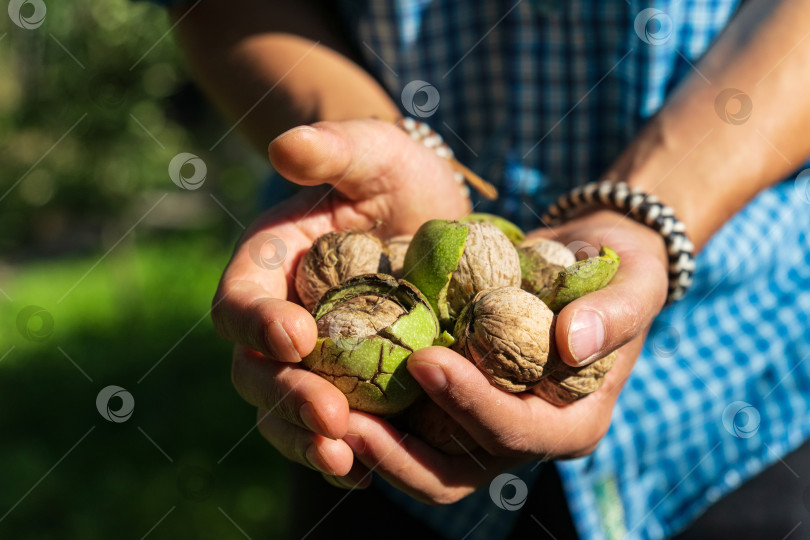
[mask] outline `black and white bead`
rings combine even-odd
[[[636,221],[656,230],[664,239],[667,248],[669,261],[669,288],[667,302],[669,304],[682,298],[691,284],[695,268],[694,257],[694,246],[686,234],[684,223],[677,219],[672,208],[659,202],[657,196],[647,194],[622,182],[603,181],[590,183],[576,188],[567,194],[560,197],[549,209],[543,219],[550,226],[560,225],[575,210],[594,205],[603,206],[624,213]]]
[[[415,141],[420,142],[425,146],[434,150],[441,157],[447,159],[453,159],[454,155],[453,151],[440,135],[427,124],[416,120],[407,116],[399,124],[402,129]],[[468,199],[470,196],[470,191],[465,181],[464,175],[458,171],[454,171],[454,178],[459,185],[462,195]]]

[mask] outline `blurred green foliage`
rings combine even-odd
[[[47,12],[43,25],[35,29],[18,28],[4,12],[0,24],[0,65],[4,71],[0,81],[0,198],[0,252],[8,254],[13,249],[35,254],[71,251],[91,246],[106,232],[130,224],[128,211],[149,189],[174,190],[166,170],[172,157],[183,151],[199,155],[208,164],[208,191],[216,187],[226,199],[224,203],[233,213],[244,213],[250,208],[256,178],[264,172],[260,159],[245,149],[234,132],[212,151],[208,149],[230,128],[216,119],[189,80],[169,31],[168,17],[160,7],[126,0],[76,0],[72,2],[46,2]],[[217,208],[209,199],[207,209]],[[217,209],[217,217],[229,219]]]
[[[254,431],[255,411],[237,396],[230,383],[231,346],[215,336],[208,312],[216,284],[238,234],[257,212],[255,190],[267,167],[233,133],[211,149],[230,127],[216,117],[188,79],[170,33],[166,14],[159,7],[122,0],[44,1],[48,12],[39,29],[19,29],[2,10],[0,25],[0,293],[0,486],[0,538],[240,538],[244,537],[235,524],[254,538],[274,538],[283,534],[288,510],[285,461]],[[209,173],[202,189],[184,192],[171,182],[167,170],[171,158],[181,152],[192,152],[204,159]],[[134,415],[124,423],[110,423],[96,411],[96,395],[109,384],[123,387],[134,396]],[[30,305],[41,306],[54,321],[53,332],[40,342],[27,339],[17,328],[19,314]],[[38,318],[26,322],[37,332]]]
[[[230,385],[230,346],[215,335],[208,314],[212,292],[227,258],[218,242],[202,238],[187,238],[159,243],[121,245],[96,267],[97,256],[31,265],[2,286],[14,302],[0,302],[0,317],[7,322],[0,337],[0,468],[3,480],[0,499],[0,538],[67,538],[95,539],[127,537],[141,538],[171,509],[149,538],[244,538],[223,512],[253,538],[278,538],[283,532],[287,509],[286,465],[254,429],[255,410],[240,399]],[[107,422],[96,409],[96,395],[109,384],[123,387],[133,395],[135,406],[132,417],[124,423]],[[15,329],[18,313],[27,305],[42,306],[53,319],[53,329],[43,341],[30,341]],[[36,332],[41,320],[30,320],[29,327]],[[121,402],[110,402],[113,411]]]

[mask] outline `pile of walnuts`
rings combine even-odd
[[[406,360],[414,350],[433,345],[449,346],[475,364],[494,386],[508,392],[531,391],[558,406],[564,406],[597,390],[615,361],[615,353],[582,368],[571,368],[560,359],[554,348],[554,329],[557,312],[574,299],[605,286],[616,272],[620,258],[609,248],[603,247],[598,256],[579,261],[565,246],[552,240],[537,238],[527,240],[517,226],[497,216],[476,213],[460,221],[429,220],[411,237],[399,236],[384,241],[365,231],[330,232],[318,238],[300,260],[295,281],[300,302],[314,314],[319,332],[315,350],[302,360],[304,365],[336,385],[346,396],[352,408],[382,415],[396,414],[410,407],[410,427],[429,443],[447,453],[476,445],[450,417],[423,395],[420,388],[406,370]]]

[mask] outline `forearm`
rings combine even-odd
[[[181,20],[176,29],[177,38],[186,55],[193,74],[206,92],[232,122],[236,122],[252,143],[263,151],[275,136],[296,125],[323,120],[340,120],[373,116],[392,118],[398,114],[394,104],[377,82],[350,58],[352,52],[344,40],[327,3],[311,0],[288,2],[265,0],[244,0],[236,5],[220,0],[205,0],[189,11],[188,5],[173,9],[170,14],[173,20]]]
[[[797,168],[810,152],[810,139],[806,135],[806,127],[810,121],[810,99],[806,98],[810,80],[810,39],[805,39],[810,28],[810,0],[774,2],[767,0],[750,0],[741,10],[716,42],[685,81],[606,174],[606,178],[622,180],[658,196],[675,209],[677,215],[686,223],[688,231],[698,249],[734,214],[758,193]],[[748,119],[737,125],[723,121],[714,108],[719,93],[728,88],[738,88],[750,97],[753,109]],[[731,99],[727,110],[733,114],[740,105]]]

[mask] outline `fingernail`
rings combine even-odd
[[[326,469],[319,466],[319,455],[317,450],[314,444],[310,444],[307,448],[305,452],[305,458],[307,462],[312,468],[330,476],[334,476],[335,472],[331,470]]]
[[[270,146],[277,142],[294,134],[303,132],[307,132],[318,133],[317,129],[311,126],[299,126],[286,131],[279,135],[270,142]]]
[[[295,363],[301,361],[301,357],[283,326],[277,321],[270,321],[267,331],[268,335],[268,344],[272,352],[276,354],[276,359],[283,362]]]
[[[600,315],[596,312],[589,310],[581,310],[575,314],[569,328],[569,349],[578,365],[582,365],[588,361],[594,355],[601,351],[604,344],[605,336],[605,330],[603,322]]]
[[[447,385],[447,379],[443,369],[439,366],[428,362],[420,361],[408,363],[408,368],[411,375],[415,378],[422,388],[429,392],[438,392],[444,390]]]
[[[343,438],[343,440],[352,450],[356,454],[364,454],[366,447],[366,443],[362,436],[357,434],[347,433]]]
[[[299,407],[299,416],[302,422],[309,430],[327,437],[331,437],[329,436],[324,423],[320,418],[317,413],[314,406],[311,402],[307,401]]]

